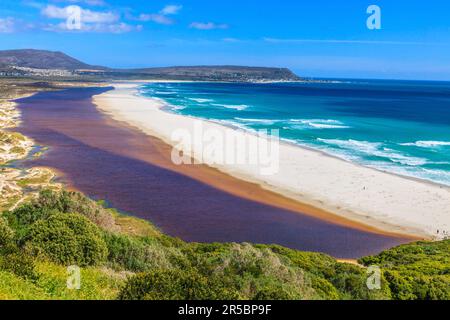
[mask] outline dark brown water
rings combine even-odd
[[[25,162],[24,166],[48,166],[61,172],[68,184],[95,199],[104,199],[117,209],[151,221],[168,234],[188,241],[205,242],[233,242],[274,243],[301,250],[325,252],[339,258],[354,258],[378,252],[408,240],[388,237],[330,223],[308,216],[243,199],[229,194],[179,173],[165,169],[142,160],[141,155],[149,157],[157,151],[148,136],[109,119],[99,113],[91,101],[92,96],[109,90],[104,88],[78,88],[55,92],[44,92],[28,98],[19,100],[23,121],[20,132],[51,148],[43,157]]]

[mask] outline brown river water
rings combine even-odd
[[[245,242],[275,244],[306,251],[319,251],[341,258],[355,258],[376,253],[384,249],[410,241],[405,238],[383,235],[336,223],[240,197],[205,183],[188,175],[165,168],[151,159],[161,159],[161,149],[153,138],[121,123],[112,120],[98,111],[91,101],[92,96],[105,92],[108,88],[75,88],[59,91],[39,93],[31,97],[19,100],[19,107],[22,113],[22,123],[19,131],[32,138],[39,144],[50,147],[44,156],[22,162],[21,166],[45,166],[55,169],[61,174],[61,178],[68,186],[78,190],[93,198],[106,200],[111,206],[125,213],[151,221],[164,232],[187,241],[204,242]]]

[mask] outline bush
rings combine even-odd
[[[155,244],[146,243],[140,238],[123,235],[113,234],[106,234],[105,238],[108,249],[108,261],[113,268],[123,270],[127,270],[135,272],[143,272],[158,269],[169,269],[173,267],[169,260],[168,256],[171,252],[171,248],[167,248],[157,243]]]
[[[38,275],[35,269],[35,264],[33,258],[27,255],[22,251],[18,249],[14,249],[10,248],[4,252],[0,257],[0,269],[6,271],[13,273],[20,277],[27,279],[34,280],[38,280]]]
[[[239,292],[240,297],[244,299],[261,299],[265,298],[282,299],[289,297],[289,299],[312,299],[319,298],[319,294],[311,286],[311,277],[301,269],[293,266],[290,260],[276,254],[266,246],[255,246],[248,244],[206,244],[204,245],[198,245],[195,251],[189,253],[193,264],[201,273],[207,277],[217,277],[223,279],[227,286]]]
[[[184,271],[178,270],[163,270],[137,275],[129,279],[119,295],[119,300],[233,300],[239,297],[237,292],[232,289],[228,289],[217,277],[205,277],[201,275],[194,269],[189,269]]]
[[[333,258],[327,255],[319,253],[303,252],[278,246],[271,246],[273,251],[290,259],[294,265],[303,269],[314,276],[311,277],[311,285],[319,294],[324,299],[390,299],[390,291],[386,281],[383,277],[382,279],[382,290],[368,290],[366,283],[367,277],[366,270],[358,266],[345,263],[339,263]]]
[[[117,231],[114,218],[110,212],[95,202],[86,197],[80,193],[67,191],[55,192],[51,190],[45,190],[40,193],[38,198],[27,204],[23,205],[11,212],[5,213],[12,227],[24,233],[28,227],[39,220],[46,219],[55,212],[79,214],[86,217],[95,224],[105,230],[112,231]]]
[[[29,227],[35,222],[39,220],[48,218],[52,214],[58,212],[54,210],[44,210],[41,208],[37,208],[31,204],[26,204],[21,206],[15,210],[11,212],[5,212],[4,215],[7,219],[10,226],[12,228],[16,231],[18,238],[22,238],[26,234]]]
[[[54,214],[46,220],[40,220],[32,225],[25,239],[26,247],[35,255],[43,255],[53,261],[65,265],[70,265],[74,264],[80,266],[98,265],[105,261],[107,254],[107,247],[103,239],[102,234],[98,227],[84,217],[76,214]]]
[[[0,217],[0,248],[3,248],[12,244],[14,239],[14,232],[9,226],[7,222],[4,218]]]
[[[280,301],[289,300],[298,300],[298,297],[293,293],[288,291],[284,288],[279,286],[269,286],[265,287],[261,287],[257,293],[255,295],[254,300],[266,301],[269,300],[282,300]]]
[[[371,290],[367,287],[367,281],[368,277],[366,269],[362,268],[358,266],[344,263],[337,263],[335,267],[336,274],[330,278],[330,281],[342,294],[341,298],[345,299],[368,300],[385,300],[390,299],[391,293],[386,280],[381,273],[381,289]]]
[[[443,240],[445,241],[431,242],[424,241],[400,246],[384,251],[378,255],[363,258],[359,261],[366,265],[377,265],[383,270],[392,292],[392,298],[400,300],[445,300],[450,299],[450,240]]]

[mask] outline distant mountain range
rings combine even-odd
[[[65,70],[88,69],[101,69],[101,67],[94,67],[84,63],[61,52],[46,51],[30,49],[23,50],[10,50],[0,51],[0,67],[16,67],[42,69],[60,69]]]
[[[162,79],[185,80],[214,81],[249,82],[280,81],[297,81],[301,79],[291,71],[285,68],[248,67],[242,66],[185,66],[157,68],[127,69],[115,69],[106,67],[89,65],[80,61],[61,52],[29,49],[22,50],[10,50],[0,51],[0,76],[7,77],[34,77],[45,78],[90,79],[94,80],[103,79]]]

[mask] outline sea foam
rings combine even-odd
[[[450,146],[450,142],[442,141],[415,141],[417,142],[409,143],[403,143],[399,145],[406,146],[414,146],[424,148],[433,148],[446,146]]]
[[[318,129],[338,129],[351,128],[340,121],[329,119],[262,119],[242,118],[236,117],[235,119],[239,121],[245,122],[251,124],[266,124],[268,125],[279,124],[283,125],[282,129],[293,130]]]
[[[351,128],[340,121],[332,119],[290,119],[289,122],[292,123],[297,124],[301,124],[308,128],[308,127],[316,129],[344,129]],[[293,127],[296,128],[301,129],[302,127],[298,127]]]
[[[215,101],[211,99],[197,98],[188,98],[189,100],[194,101],[200,103],[205,103]]]
[[[236,105],[220,104],[212,104],[213,106],[224,107],[222,108],[232,109],[240,111],[244,110],[250,107],[247,105]]]
[[[324,143],[329,145],[333,145],[345,150],[354,152],[350,155],[356,155],[359,153],[365,155],[372,156],[389,159],[392,162],[397,163],[402,165],[413,166],[420,166],[424,165],[428,163],[427,159],[416,157],[406,155],[392,149],[384,147],[382,143],[377,142],[359,141],[350,139],[348,140],[328,139],[324,139],[318,138],[317,140]]]

